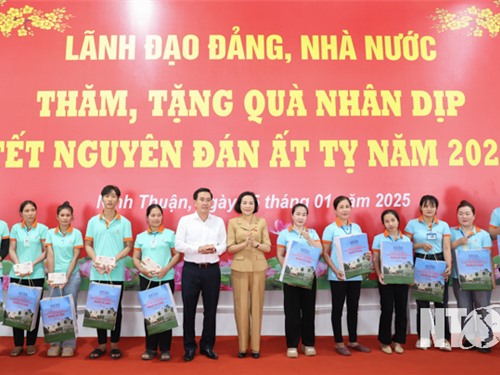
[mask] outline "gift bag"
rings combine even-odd
[[[168,284],[164,284],[159,286],[141,291],[138,294],[139,299],[143,313],[146,327],[146,331],[148,335],[151,335],[163,332],[174,328],[178,326],[177,311],[172,292]]]
[[[415,283],[412,290],[413,297],[417,300],[437,302],[442,304],[444,297],[445,279],[442,275],[446,268],[446,262],[444,261],[432,260],[420,258],[416,258],[414,270]]]
[[[60,297],[42,299],[40,302],[40,306],[45,342],[49,343],[56,342],[61,342],[67,340],[76,338],[78,335],[76,313],[72,294]]]
[[[121,285],[116,285],[104,284],[96,282],[92,282],[89,286],[83,323],[84,327],[110,330],[114,330],[117,314],[118,305],[121,291]]]
[[[37,320],[40,300],[42,293],[42,287],[38,287],[26,286],[15,283],[10,283],[4,307],[4,325],[24,330],[31,331],[35,328]]]

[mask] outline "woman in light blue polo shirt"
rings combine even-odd
[[[31,262],[33,266],[33,271],[26,274],[16,274],[13,266],[11,270],[10,275],[11,283],[16,283],[29,286],[43,287],[45,280],[45,274],[43,262],[46,256],[44,249],[44,244],[48,227],[37,222],[37,205],[32,201],[28,200],[21,203],[20,208],[20,212],[22,219],[21,223],[15,224],[12,228],[10,238],[9,254],[14,265]],[[26,335],[27,355],[32,355],[36,354],[36,349],[35,345],[37,337],[40,317],[38,312],[36,325],[33,331],[28,331]],[[11,356],[16,357],[22,353],[24,342],[24,329],[13,328],[14,343],[15,347],[10,353]]]
[[[49,230],[46,239],[48,273],[65,273],[67,281],[65,285],[52,285],[49,281],[49,290],[52,297],[72,295],[74,302],[76,312],[78,295],[81,281],[78,263],[80,252],[83,247],[83,240],[82,233],[77,229],[72,227],[71,223],[73,219],[73,207],[66,201],[57,208],[57,215],[58,227]],[[73,356],[76,345],[76,339],[71,339],[61,342],[52,343],[47,353],[48,357],[56,357],[60,355],[63,357],[69,357]]]
[[[314,277],[312,288],[308,289],[287,284],[283,284],[285,320],[285,330],[287,346],[287,357],[292,358],[298,357],[298,345],[302,338],[303,351],[306,356],[312,356],[316,355],[315,344],[315,316],[316,294],[316,277]],[[278,236],[277,243],[277,258],[282,267],[285,259],[286,249],[290,241],[294,241],[314,247],[321,248],[321,242],[316,231],[305,226],[308,214],[308,207],[300,203],[293,206],[292,211],[292,226],[281,231]]]
[[[452,275],[453,289],[457,302],[458,308],[463,308],[467,309],[467,314],[471,313],[474,308],[486,307],[490,305],[491,297],[491,291],[487,290],[462,290],[459,283],[456,259],[456,252],[486,249],[491,252],[492,242],[488,232],[479,228],[474,225],[475,213],[475,207],[467,201],[462,200],[457,208],[457,215],[459,226],[451,228],[451,246],[453,258],[453,266]],[[489,347],[479,348],[479,352],[487,353],[491,351]],[[473,346],[467,341],[464,346]]]
[[[335,349],[338,354],[346,356],[351,356],[350,349],[366,353],[372,351],[367,347],[358,343],[357,338],[357,327],[358,311],[362,277],[361,275],[346,279],[344,274],[338,268],[338,264],[337,253],[334,241],[335,237],[362,233],[360,226],[350,221],[351,207],[351,202],[347,196],[339,196],[334,199],[333,206],[337,217],[335,221],[326,227],[323,233],[322,241],[323,245],[323,257],[329,268],[328,275],[332,299],[332,309],[331,318],[335,342]],[[342,320],[343,307],[345,302],[347,302],[347,322],[349,337],[348,347],[344,345],[342,333]]]
[[[408,284],[386,284],[384,280],[384,276],[381,269],[381,255],[380,253],[383,242],[391,242],[395,243],[406,242],[410,243],[412,241],[399,230],[400,221],[399,214],[394,210],[389,209],[382,212],[381,219],[385,228],[384,232],[375,236],[373,242],[372,248],[374,257],[373,263],[379,282],[379,287],[381,310],[379,325],[378,339],[381,344],[381,350],[387,354],[392,354],[391,344],[394,344],[394,351],[398,354],[402,354],[404,350],[402,345],[406,343],[407,317]],[[391,337],[393,314],[395,314],[395,334]]]
[[[148,225],[148,229],[137,236],[134,247],[133,261],[135,266],[140,271],[140,291],[167,283],[173,293],[175,289],[174,276],[175,274],[174,267],[180,259],[180,254],[175,251],[175,235],[173,231],[163,227],[163,211],[160,205],[156,204],[152,204],[147,208],[146,217]],[[146,350],[141,357],[144,360],[151,360],[157,356],[157,350],[161,351],[160,352],[159,360],[164,361],[171,360],[170,351],[172,339],[172,330],[150,335],[147,334],[146,326],[145,325],[146,339]],[[147,266],[149,260],[151,260],[161,267],[159,271],[152,271]]]
[[[413,247],[416,257],[423,258],[428,260],[445,261],[447,266],[443,275],[447,281],[451,272],[452,260],[451,256],[450,239],[451,232],[447,223],[437,219],[436,215],[439,203],[436,197],[430,195],[426,195],[421,198],[419,206],[421,214],[419,218],[410,220],[405,229],[405,234],[408,235],[413,242]],[[426,350],[430,345],[429,339],[421,339],[420,318],[422,308],[430,309],[430,301],[416,300],[417,306],[417,330],[419,338],[416,344],[416,348]],[[448,318],[445,318],[445,336],[442,342],[436,342],[435,345],[444,351],[451,351],[450,339],[451,337]],[[444,298],[442,303],[434,303],[434,307],[446,309],[448,304],[448,283],[445,283]]]

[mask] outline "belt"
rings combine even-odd
[[[218,262],[212,263],[200,263],[188,262],[184,262],[186,266],[187,265],[193,266],[201,268],[206,268],[216,266],[217,266],[218,268],[219,264]]]
[[[444,255],[441,251],[441,253],[431,254],[427,254],[415,253],[415,257],[418,258],[425,258],[426,260],[430,260],[435,261],[433,260],[443,261],[444,259]]]

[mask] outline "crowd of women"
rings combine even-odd
[[[109,185],[102,190],[103,212],[91,219],[87,227],[85,242],[80,231],[72,226],[73,207],[66,201],[57,208],[56,217],[59,225],[51,230],[37,221],[37,204],[29,200],[22,202],[19,209],[22,220],[9,230],[5,222],[0,222],[1,247],[0,261],[8,255],[14,264],[32,262],[33,270],[23,274],[10,271],[10,282],[34,286],[44,286],[46,272],[63,272],[68,276],[65,285],[52,285],[49,281],[49,292],[51,296],[71,294],[76,305],[80,282],[78,263],[83,247],[93,262],[91,280],[101,280],[103,275],[109,275],[108,282],[122,286],[125,279],[123,260],[133,248],[133,262],[140,274],[140,290],[166,283],[174,290],[174,267],[183,255],[175,250],[175,232],[163,227],[163,208],[155,203],[146,209],[147,229],[137,235],[134,244],[130,222],[115,210],[121,191],[115,186]],[[457,209],[457,226],[451,227],[437,217],[439,202],[433,195],[424,195],[420,201],[420,217],[410,220],[404,229],[400,227],[400,218],[397,211],[388,208],[381,215],[381,233],[374,237],[372,245],[374,268],[378,278],[381,309],[378,336],[382,351],[387,354],[404,352],[408,322],[407,309],[409,284],[385,284],[380,264],[381,243],[388,241],[412,241],[415,257],[446,261],[445,279],[452,278],[451,283],[458,305],[469,313],[475,308],[489,306],[491,291],[461,291],[453,254],[455,249],[491,249],[492,243],[500,232],[500,208],[493,211],[488,232],[474,225],[475,207],[467,201],[460,202]],[[259,207],[256,194],[244,191],[237,199],[235,210],[239,215],[229,220],[227,231],[227,250],[232,256],[231,267],[235,317],[238,335],[238,358],[245,358],[250,348],[250,356],[260,358],[260,339],[264,298],[266,258],[272,247],[265,219],[256,215]],[[291,211],[292,225],[280,232],[277,239],[277,259],[283,266],[289,241],[295,241],[322,249],[322,256],[327,265],[332,304],[331,317],[336,353],[349,357],[353,351],[367,353],[372,350],[359,342],[357,333],[358,313],[362,276],[346,278],[339,266],[334,239],[339,236],[362,233],[363,229],[351,220],[351,202],[347,196],[338,196],[333,203],[336,219],[325,228],[321,238],[315,230],[306,226],[309,211],[305,204],[296,204]],[[291,358],[298,357],[300,352],[307,356],[316,356],[315,331],[316,277],[310,289],[283,284],[286,343],[286,355]],[[146,335],[143,361],[152,359],[169,360],[172,337],[172,330],[152,335]],[[40,313],[36,326],[31,332],[13,328],[14,347],[9,355],[17,357],[25,350],[27,355],[35,355]],[[122,354],[119,345],[122,315],[120,296],[115,329],[111,331],[110,356],[117,360]],[[50,344],[47,355],[69,357],[75,354],[76,339]],[[420,310],[429,307],[430,302],[417,300],[417,349],[427,349],[430,345],[420,334]],[[107,331],[97,329],[98,345],[89,355],[94,359],[101,357],[107,351]],[[445,337],[438,347],[444,351],[451,351],[449,326],[446,318]],[[347,312],[348,343],[344,343],[341,320],[345,304]],[[162,267],[155,272],[144,266],[143,260],[147,257],[152,259]],[[117,263],[111,266],[100,264],[97,256],[113,256]],[[448,283],[446,283],[443,303],[434,303],[435,307],[448,308]],[[483,352],[489,352],[489,348],[477,348]],[[393,331],[393,313],[395,318]]]

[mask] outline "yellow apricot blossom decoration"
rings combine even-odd
[[[13,33],[17,31],[17,35],[21,37],[34,35],[34,29],[51,30],[59,32],[63,32],[69,27],[66,21],[70,19],[72,15],[66,14],[66,8],[58,8],[54,9],[50,12],[46,12],[36,9],[31,6],[27,5],[20,8],[9,8],[6,13],[0,12],[0,33],[6,37],[10,37]],[[0,6],[3,6],[6,2],[6,0],[0,0]]]
[[[465,10],[453,13],[445,9],[436,9],[436,15],[431,15],[431,19],[438,22],[434,25],[438,32],[443,32],[453,30],[468,29],[468,36],[481,37],[487,33],[491,37],[497,37],[500,31],[500,12],[495,13],[492,9],[488,8],[481,9],[475,6],[471,6]],[[495,0],[494,3],[497,7],[500,7],[500,0]]]

